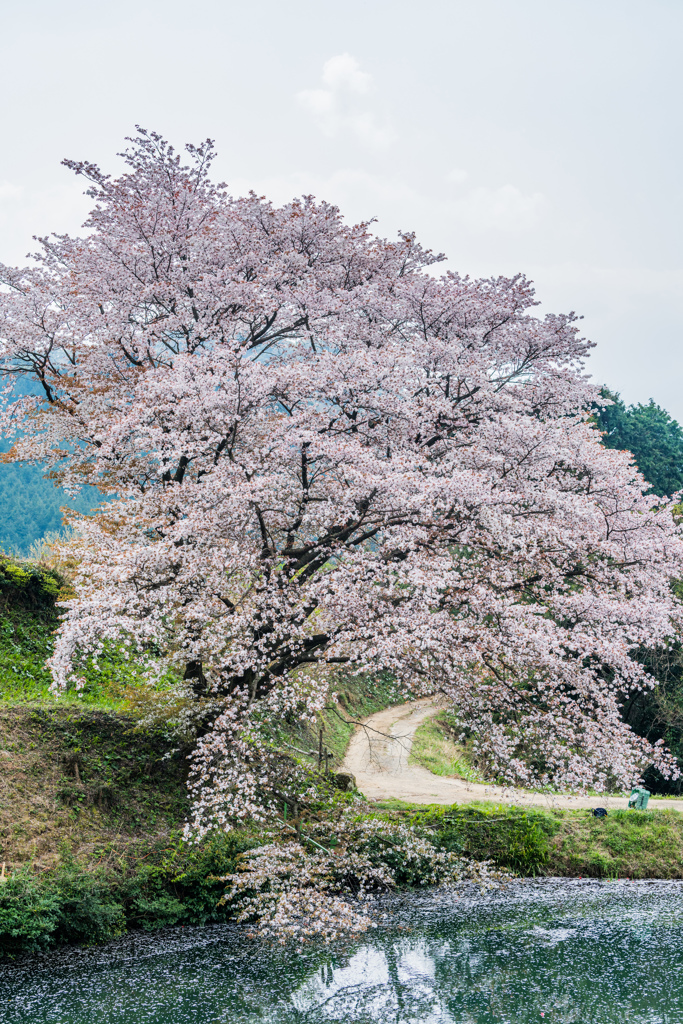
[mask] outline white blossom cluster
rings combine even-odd
[[[193,799],[192,816],[185,829],[186,839],[196,840],[216,829],[229,831],[236,821],[267,822],[287,798],[291,805],[296,798],[290,794],[298,793],[302,802],[316,798],[318,788],[310,770],[285,757],[264,737],[270,720],[267,708],[245,709],[236,701],[227,707],[213,723],[210,731],[198,739],[191,758],[193,766],[188,785]]]
[[[439,849],[405,825],[376,819],[354,820],[348,819],[318,827],[308,837],[308,842],[273,843],[253,850],[243,856],[237,871],[224,880],[230,884],[224,899],[235,908],[237,921],[254,923],[255,934],[275,937],[282,941],[288,938],[306,939],[316,937],[331,941],[346,934],[363,932],[374,925],[368,904],[376,894],[394,890],[409,877],[413,884],[451,886],[472,882],[486,889],[499,884],[508,876],[486,862],[476,862]]]
[[[673,511],[679,496],[654,500],[628,453],[605,450],[588,414],[599,395],[584,372],[591,344],[579,336],[574,314],[536,316],[534,290],[524,277],[480,279],[433,272],[441,257],[425,251],[409,233],[390,241],[372,235],[369,224],[347,225],[336,208],[307,196],[278,208],[254,195],[236,199],[210,180],[211,143],[189,148],[187,165],[157,134],[141,130],[125,155],[126,172],[115,179],[88,162],[69,164],[88,184],[94,204],[84,237],[46,237],[32,266],[0,269],[0,370],[8,381],[0,428],[14,443],[8,459],[42,461],[70,492],[94,483],[111,499],[90,516],[70,515],[78,572],[51,663],[56,687],[79,686],[78,659],[97,657],[107,644],[153,656],[160,672],[183,678],[177,713],[203,734],[192,764],[198,826],[203,828],[260,813],[274,766],[255,723],[289,716],[310,721],[325,702],[331,672],[386,673],[411,692],[441,692],[476,739],[478,757],[498,777],[517,784],[573,789],[627,787],[653,762],[667,775],[677,770],[665,750],[634,735],[621,718],[627,695],[654,683],[635,655],[665,642],[681,627],[681,604],[671,580],[683,579],[683,539]],[[31,377],[34,394],[11,397],[15,377]],[[199,715],[187,712],[186,699],[198,701]]]

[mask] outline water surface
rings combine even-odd
[[[0,964],[0,1019],[5,1024],[340,1024],[476,1024],[541,1021],[584,1024],[683,1024],[683,882],[518,881],[501,892],[455,894],[441,891],[395,898],[381,907],[388,916],[370,936],[326,947],[313,942],[295,948],[248,939],[236,926],[170,930],[153,935],[134,935],[97,949],[72,949],[23,957]]]

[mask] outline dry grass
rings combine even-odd
[[[66,850],[81,861],[93,861],[125,851],[138,842],[166,835],[182,823],[186,808],[183,761],[178,757],[163,761],[164,744],[160,737],[134,733],[125,717],[99,711],[28,708],[1,709],[0,714],[0,858],[9,868],[30,860],[41,869],[55,864]]]

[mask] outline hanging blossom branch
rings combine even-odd
[[[38,394],[5,405],[1,426],[15,440],[9,458],[41,460],[70,492],[94,483],[111,499],[92,516],[68,518],[78,537],[80,571],[51,663],[56,687],[78,681],[78,661],[112,642],[155,654],[160,670],[178,672],[187,698],[214,709],[195,751],[192,783],[198,831],[253,813],[268,790],[263,724],[291,713],[311,720],[324,705],[334,667],[365,674],[384,670],[413,692],[442,691],[498,776],[512,783],[577,788],[628,785],[649,762],[674,772],[666,752],[639,739],[621,722],[620,701],[652,681],[632,653],[660,643],[680,626],[680,605],[670,585],[683,571],[683,545],[668,501],[654,503],[627,453],[606,450],[584,411],[599,396],[582,372],[591,345],[578,335],[574,315],[534,316],[534,291],[523,276],[482,280],[433,272],[438,260],[407,233],[392,242],[372,236],[368,224],[346,225],[336,208],[306,197],[278,208],[254,195],[236,199],[210,179],[212,145],[189,147],[186,163],[156,134],[140,130],[124,155],[128,170],[115,180],[89,163],[68,163],[86,182],[94,204],[83,238],[47,237],[30,267],[0,272],[0,356],[5,376],[31,376]]]
[[[333,847],[329,850],[309,838],[309,850],[300,842],[264,845],[241,856],[235,872],[224,879],[229,884],[222,902],[230,905],[237,920],[252,925],[254,934],[264,937],[276,936],[281,943],[292,938],[303,940],[314,937],[330,941],[348,934],[362,933],[376,925],[373,902],[381,894],[394,891],[402,885],[438,885],[458,888],[469,882],[483,890],[495,888],[512,876],[504,870],[497,869],[488,861],[477,862],[440,849],[426,836],[402,824],[378,820],[357,821],[351,814],[313,833]]]

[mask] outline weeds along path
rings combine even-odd
[[[415,764],[408,764],[415,730],[428,718],[441,710],[438,702],[432,699],[422,699],[378,712],[366,718],[353,735],[342,768],[354,775],[359,790],[370,800],[384,800],[392,798],[419,804],[452,804],[483,800],[518,805],[533,805],[573,808],[607,807],[623,809],[626,805],[625,797],[578,797],[540,793],[491,785],[471,783],[461,779],[438,776]],[[683,811],[683,799],[650,800],[647,807]]]

